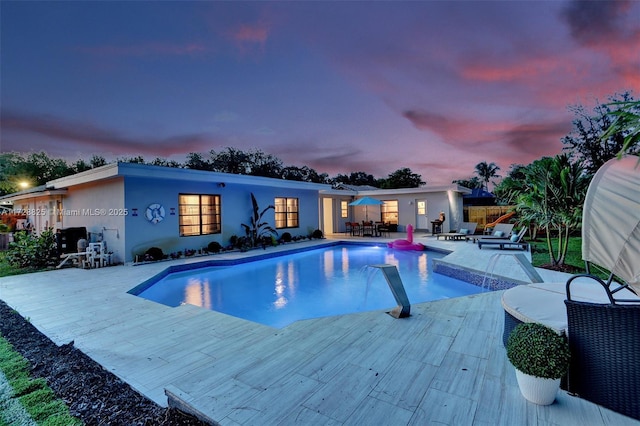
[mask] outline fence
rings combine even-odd
[[[491,223],[514,208],[514,206],[464,206],[464,222],[473,222],[477,223],[477,230],[483,230],[487,223]]]

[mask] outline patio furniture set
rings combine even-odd
[[[356,222],[346,222],[346,229],[348,233],[352,236],[360,236],[379,237],[390,236],[391,228],[390,224],[382,222],[364,221],[360,223]]]

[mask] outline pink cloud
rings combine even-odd
[[[263,53],[270,34],[270,25],[263,21],[250,24],[246,23],[240,24],[233,28],[228,32],[228,36],[233,40],[240,53],[243,55],[259,53]]]
[[[232,35],[235,40],[241,43],[253,43],[261,45],[264,45],[266,42],[269,34],[269,30],[266,25],[259,23],[252,26],[248,24],[242,24],[232,32]]]
[[[491,82],[498,82],[503,83],[507,81],[520,80],[524,81],[541,78],[555,72],[566,72],[568,68],[564,62],[554,57],[536,57],[529,59],[526,58],[510,64],[497,64],[493,61],[476,62],[468,65],[463,68],[460,73],[463,78],[474,81]]]

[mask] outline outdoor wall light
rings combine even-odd
[[[219,182],[217,186],[220,188],[223,188],[227,185],[223,182]]]

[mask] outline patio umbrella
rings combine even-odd
[[[364,206],[365,210],[365,213],[366,221],[369,221],[368,217],[367,206],[372,205],[383,205],[384,203],[383,201],[369,197],[364,197],[354,201],[349,204],[351,206]]]

